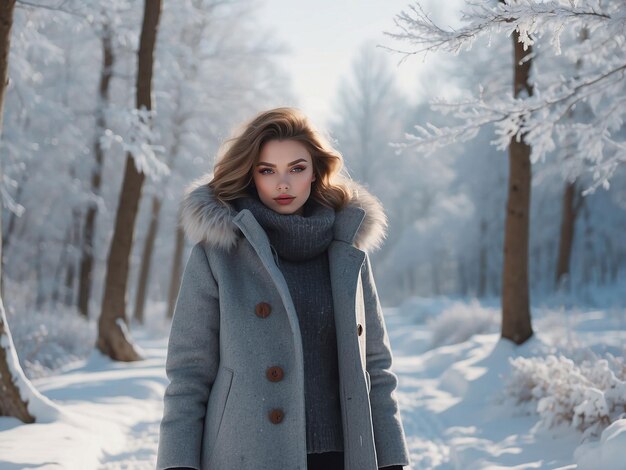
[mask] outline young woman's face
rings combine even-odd
[[[311,190],[311,183],[316,180],[313,171],[312,158],[306,147],[300,142],[293,140],[272,140],[267,142],[262,146],[259,161],[253,170],[253,178],[261,201],[268,207],[281,214],[302,214],[304,203],[308,200]]]

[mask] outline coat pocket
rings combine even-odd
[[[207,412],[204,424],[203,447],[203,461],[206,465],[211,459],[218,441],[221,428],[230,393],[234,373],[232,369],[221,366],[210,393],[207,408]]]

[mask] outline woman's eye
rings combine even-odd
[[[258,171],[260,175],[261,174],[264,175],[273,173],[273,170],[269,168],[263,168]],[[303,167],[300,166],[292,168],[292,171],[298,172],[298,173],[303,171],[306,170],[306,167]]]

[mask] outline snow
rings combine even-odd
[[[601,468],[605,470],[623,470],[624,466],[623,457],[623,453],[626,446],[626,419],[619,419],[606,428],[603,432],[600,441],[586,444],[577,449],[575,453],[576,460],[578,464],[578,468],[582,470],[592,470],[597,468]]]
[[[400,308],[385,308],[385,315],[394,357],[394,369],[399,378],[399,400],[411,456],[411,469],[623,469],[623,450],[626,445],[626,418],[616,413],[611,414],[612,423],[587,436],[572,422],[546,423],[538,405],[541,396],[519,401],[520,396],[530,396],[518,386],[525,379],[553,374],[545,364],[566,364],[572,371],[581,370],[595,358],[601,367],[586,369],[587,379],[599,381],[593,387],[600,393],[603,387],[620,384],[618,365],[624,364],[622,346],[626,341],[623,319],[624,311],[579,308],[568,311],[555,307],[534,307],[533,312],[536,335],[520,347],[499,338],[498,332],[472,333],[472,319],[494,315],[494,306],[470,300],[434,298],[409,300]],[[168,332],[161,328],[132,326],[132,337],[145,354],[145,360],[131,363],[115,363],[94,350],[85,359],[55,374],[32,379],[37,391],[61,411],[57,417],[27,426],[12,418],[0,418],[0,469],[29,467],[75,469],[152,469],[155,465],[163,395],[167,381],[164,370]],[[457,329],[470,331],[465,338],[461,331],[453,344],[435,345],[433,323],[445,310],[458,319]],[[605,391],[603,400],[616,399],[618,393]],[[520,370],[532,370],[535,375],[519,374]]]
[[[35,387],[43,394],[62,408],[63,412],[55,421],[24,425],[14,418],[0,418],[0,469],[28,467],[74,469],[155,468],[158,437],[158,427],[162,412],[162,399],[166,383],[164,365],[167,342],[165,337],[155,338],[141,330],[135,333],[136,339],[146,354],[146,360],[130,363],[116,363],[95,350],[83,363],[65,370],[62,374],[32,380]]]
[[[52,422],[59,417],[61,410],[57,405],[44,395],[26,379],[24,372],[19,364],[18,357],[11,336],[6,334],[0,334],[0,347],[6,352],[7,358],[7,364],[14,383],[19,390],[20,396],[23,401],[27,402],[27,408],[30,415],[35,417],[42,422]],[[0,322],[7,325],[6,315],[2,301],[0,298]]]

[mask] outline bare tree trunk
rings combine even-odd
[[[487,242],[486,238],[487,228],[487,223],[483,218],[480,223],[480,238],[479,261],[479,270],[478,279],[479,279],[477,295],[480,299],[486,295],[487,281]]]
[[[80,212],[76,207],[73,211],[73,225],[71,231],[71,242],[68,248],[67,267],[65,281],[65,296],[64,301],[66,306],[71,306],[75,305],[74,298],[75,300],[75,283],[77,258],[75,249],[78,245],[80,237]]]
[[[510,340],[517,344],[522,344],[533,335],[531,323],[529,300],[528,270],[529,219],[531,188],[531,176],[530,147],[524,140],[523,134],[519,142],[512,137],[509,148],[509,177],[507,207],[505,229],[502,298],[502,327],[501,336]],[[517,31],[513,33],[514,55],[514,96],[517,97],[522,93],[532,96],[533,90],[528,81],[532,59],[521,63],[525,55],[533,52],[530,46],[526,52],[519,40],[519,35]]]
[[[623,255],[618,255],[620,256],[614,256],[612,259],[613,261],[611,269],[611,282],[616,283],[620,272],[620,268],[624,263],[626,259]]]
[[[55,287],[52,294],[51,299],[52,306],[56,306],[61,295],[60,291],[63,289],[62,274],[63,269],[68,265],[67,259],[68,255],[68,248],[70,244],[70,240],[71,234],[70,235],[71,228],[67,227],[65,235],[63,245],[56,268],[54,274]]]
[[[155,242],[158,232],[160,212],[162,202],[158,195],[153,195],[150,224],[145,242],[141,265],[136,297],[135,312],[135,318],[140,324],[144,324],[144,310],[147,297],[152,255],[153,255]],[[174,141],[169,153],[168,167],[172,168],[180,150],[182,126],[184,119],[177,115],[174,121]],[[177,113],[181,111],[180,92],[180,86],[177,101]],[[166,188],[170,178],[166,178],[162,186]]]
[[[465,260],[461,259],[457,263],[458,289],[463,297],[469,294],[470,288],[468,284],[467,268]]]
[[[602,254],[599,261],[600,267],[600,282],[602,285],[606,285],[610,279],[611,269],[611,261],[614,257],[613,252],[613,248],[611,239],[607,233],[605,232],[602,237],[605,242],[605,250],[603,250]]]
[[[126,316],[126,296],[130,255],[138,206],[145,175],[136,169],[132,155],[127,154],[124,177],[116,219],[115,227],[108,258],[102,309],[99,321],[97,346],[100,351],[115,360],[133,361],[142,359],[130,341],[126,333],[128,322]],[[138,68],[136,90],[136,105],[138,109],[152,110],[151,93],[154,53],[158,25],[161,9],[161,0],[145,0],[143,22],[138,55]]]
[[[441,295],[441,285],[439,271],[439,265],[442,261],[442,257],[438,257],[431,262],[431,275],[432,283],[433,295],[437,296]]]
[[[75,272],[77,259],[75,252],[79,242],[80,236],[80,211],[75,206],[72,210],[72,217],[70,225],[67,228],[58,262],[53,276],[54,288],[51,297],[51,303],[56,306],[62,290],[65,305],[69,306],[73,306]],[[72,179],[76,177],[74,169],[69,173]],[[65,277],[61,276],[65,270]]]
[[[562,215],[557,266],[555,276],[555,282],[557,289],[570,272],[570,263],[575,230],[576,221],[580,207],[583,201],[582,195],[578,189],[575,181],[572,182],[566,181],[563,195],[562,206]],[[581,43],[588,39],[589,35],[589,30],[585,27],[581,30],[579,39]],[[571,144],[568,158],[576,151],[575,146]],[[574,115],[574,110],[570,109],[567,114],[568,119],[572,119]],[[582,59],[578,59],[576,66],[578,71],[582,66]]]
[[[123,187],[121,193],[116,219],[115,229],[108,257],[104,296],[98,326],[98,337],[96,345],[100,351],[115,360],[126,361],[133,361],[142,359],[131,343],[126,333],[127,324],[126,311],[126,294],[129,265],[129,260],[134,230],[134,226],[144,175],[136,170],[132,157],[128,156],[126,162]]]
[[[71,225],[67,230],[62,249],[62,253],[59,259],[54,278],[56,286],[52,295],[52,303],[56,304],[61,295],[60,292],[63,291],[63,301],[66,306],[71,306],[75,304],[73,303],[76,266],[76,257],[75,250],[79,242],[80,234],[80,211],[75,207],[72,211],[72,221]],[[61,273],[65,270],[65,275],[62,279]]]
[[[5,251],[7,249],[11,240],[11,237],[15,228],[16,222],[18,215],[12,210],[9,216],[9,221],[6,233],[3,233],[2,244]],[[21,179],[17,186],[15,195],[14,200],[16,204],[20,204],[22,197],[23,190],[26,183],[28,171],[27,169],[24,169]]]
[[[26,423],[32,423],[36,419],[28,412],[27,403],[20,397],[20,391],[15,381],[13,369],[20,366],[16,358],[15,353],[11,351],[12,343],[11,335],[6,318],[2,300],[0,296],[0,416],[12,416]],[[4,0],[0,5],[0,132],[2,132],[4,99],[8,82],[8,63],[10,47],[10,40],[15,0]],[[2,252],[2,246],[0,242],[0,260]],[[0,277],[3,269],[0,265]],[[0,178],[3,176],[0,167]],[[0,197],[0,208],[3,206]],[[0,216],[0,232],[1,230],[1,218]],[[13,367],[9,367],[10,362]]]
[[[36,251],[37,253],[35,269],[36,277],[37,288],[36,301],[36,308],[38,311],[42,309],[45,299],[44,277],[43,272],[43,255],[42,251],[43,239],[40,235],[37,240],[37,244]]]
[[[584,234],[583,255],[582,284],[587,285],[591,283],[592,277],[594,254],[593,244],[594,230],[590,220],[590,213],[588,205],[584,205],[582,213],[585,227]]]
[[[562,218],[561,222],[559,246],[557,266],[555,280],[557,289],[565,277],[570,275],[570,261],[574,237],[576,220],[580,206],[583,200],[582,196],[578,190],[576,182],[566,182],[562,202]]]
[[[4,0],[0,5],[0,131],[2,130],[3,124],[3,118],[4,102],[6,91],[8,84],[8,65],[10,46],[10,40],[11,30],[13,23],[13,13],[15,5],[15,0]]]
[[[175,245],[169,290],[168,293],[168,305],[167,316],[170,320],[173,316],[173,315],[182,277],[183,267],[184,241],[184,231],[181,224],[177,224]]]
[[[147,294],[147,289],[151,265],[152,256],[158,229],[161,204],[159,197],[155,195],[152,199],[151,215],[150,222],[144,247],[141,263],[140,272],[138,280],[138,287],[136,295],[136,299],[134,317],[138,323],[144,324],[144,311]]]
[[[103,60],[99,85],[99,104],[97,109],[96,126],[94,145],[95,164],[92,171],[91,184],[91,190],[94,196],[99,196],[101,191],[101,185],[104,151],[101,145],[100,138],[106,129],[105,110],[109,102],[109,93],[114,61],[113,47],[111,41],[111,31],[109,23],[104,23],[102,38],[102,46]],[[95,222],[97,211],[97,204],[93,202],[88,206],[85,218],[81,260],[80,265],[78,305],[79,312],[87,319],[89,315],[89,302],[91,293],[94,256],[94,244]]]
[[[10,416],[18,419],[25,423],[32,423],[36,420],[29,412],[27,406],[27,402],[23,401],[20,395],[20,391],[15,381],[12,368],[9,367],[9,361],[13,362],[13,367],[19,366],[19,362],[13,360],[14,358],[7,357],[7,353],[11,352],[10,346],[12,341],[5,345],[5,337],[10,337],[10,332],[7,322],[2,300],[0,297],[0,339],[2,339],[0,350],[0,416]],[[4,15],[6,8],[0,6],[0,22],[3,22]],[[0,34],[2,34],[1,30],[5,27],[0,25]]]

